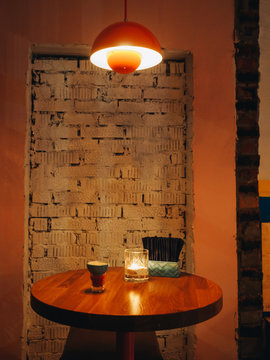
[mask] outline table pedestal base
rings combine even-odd
[[[132,332],[117,332],[116,335],[116,341],[117,359],[122,360],[134,360],[134,333]]]

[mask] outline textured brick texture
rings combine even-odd
[[[167,236],[180,237],[185,240],[185,246],[181,256],[183,269],[192,270],[192,220],[193,206],[192,202],[191,151],[191,111],[192,99],[187,80],[184,61],[162,64],[150,70],[125,76],[93,68],[89,61],[84,59],[35,57],[31,65],[31,114],[29,118],[28,137],[27,189],[29,200],[27,207],[28,236],[26,240],[26,255],[29,260],[25,275],[26,301],[25,305],[26,351],[29,360],[59,359],[69,328],[48,322],[34,314],[29,305],[29,288],[32,283],[51,274],[72,269],[85,268],[87,260],[96,259],[107,261],[112,266],[122,266],[124,249],[129,247],[142,247],[142,236]],[[158,339],[164,359],[192,359],[192,349],[187,347],[191,340],[186,330],[161,332]]]
[[[261,242],[261,232],[258,197],[258,170],[259,162],[258,149],[259,129],[258,125],[259,109],[258,90],[259,74],[258,70],[259,64],[259,47],[258,43],[259,21],[259,0],[236,0],[236,15],[235,32],[236,36],[235,47],[236,53],[235,57],[236,63],[236,103],[237,125],[236,168],[237,198],[237,233],[238,255],[238,279],[239,319],[238,340],[239,359],[248,360],[262,359],[263,353],[262,291],[262,265]]]

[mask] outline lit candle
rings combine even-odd
[[[140,276],[144,275],[147,269],[146,267],[141,266],[136,263],[133,263],[129,266],[128,266],[127,270],[128,274],[132,275],[133,276]]]
[[[142,249],[126,249],[125,252],[125,280],[128,281],[140,282],[147,281],[148,279],[148,250]]]

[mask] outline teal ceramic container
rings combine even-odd
[[[179,277],[180,275],[180,262],[175,262],[159,261],[149,260],[148,268],[150,277],[151,276],[166,277]]]

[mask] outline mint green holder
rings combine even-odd
[[[150,277],[151,276],[166,277],[179,277],[180,275],[180,262],[175,262],[159,261],[149,260],[148,268]]]

